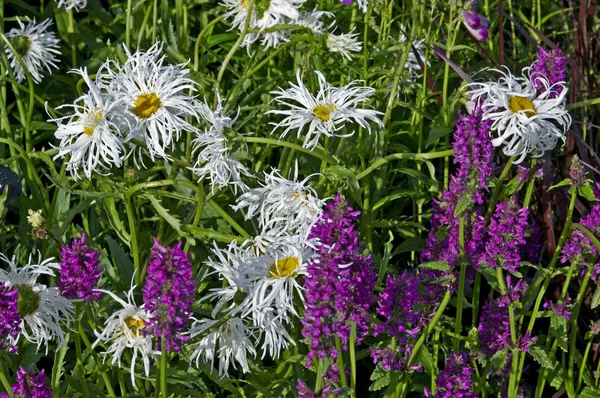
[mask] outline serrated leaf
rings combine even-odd
[[[543,367],[550,370],[554,369],[555,365],[543,348],[536,346],[531,347],[529,352],[538,363]]]
[[[432,261],[434,262],[429,262],[423,263],[418,266],[420,268],[435,270],[442,271],[448,271],[452,270],[452,268],[447,262],[443,261]]]
[[[597,287],[592,298],[591,307],[593,309],[600,305],[600,287]]]
[[[492,367],[493,368],[498,370],[504,368],[507,359],[508,349],[509,348],[505,348],[505,349],[498,351],[492,356],[490,360]]]
[[[579,195],[583,197],[589,201],[595,201],[596,199],[593,190],[589,185],[585,185],[585,186],[580,187],[578,191]]]
[[[181,229],[181,222],[174,216],[169,213],[167,209],[163,207],[161,203],[153,196],[147,196],[150,200],[152,204],[162,218],[166,221],[177,231],[180,236],[185,236],[185,233]]]
[[[472,203],[472,199],[471,199],[470,195],[466,194],[459,199],[454,212],[454,217],[456,217],[464,213],[469,207]]]
[[[580,397],[578,398],[600,398],[600,394],[592,389],[591,387],[586,386],[581,392],[578,396]]]
[[[553,313],[551,317],[551,322],[550,329],[557,341],[559,346],[564,352],[568,352],[568,342],[567,323],[566,319]]]
[[[562,186],[571,186],[572,184],[571,180],[569,178],[565,178],[560,182],[559,183],[548,188],[548,192],[549,191]]]
[[[369,387],[369,391],[377,391],[389,385],[390,381],[390,374],[388,371],[386,374],[379,378],[375,379],[375,380]]]

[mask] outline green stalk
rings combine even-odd
[[[593,340],[593,335],[588,341],[584,353],[578,378],[578,381],[576,390],[579,391],[581,387],[583,379],[584,369],[587,365],[587,361]]]
[[[4,368],[3,364],[0,363],[0,381],[4,387],[5,391],[8,393],[9,397],[13,397],[13,392],[11,388],[11,386],[4,372]]]
[[[512,164],[516,157],[514,156],[509,159],[505,165],[497,182],[493,192],[491,201],[485,216],[486,224],[488,223],[495,209],[496,204],[499,198],[502,191],[503,184],[511,168]]]
[[[203,37],[206,33],[210,29],[215,25],[220,22],[225,18],[225,14],[221,14],[209,22],[206,27],[204,27],[198,35],[194,47],[194,71],[197,72],[199,71],[199,54],[201,42]]]
[[[137,233],[137,227],[134,210],[131,203],[131,197],[126,194],[124,201],[125,206],[128,220],[129,224],[130,244],[130,249],[134,262],[134,266],[135,282],[138,287],[141,283],[141,271],[140,256],[138,244]]]
[[[347,388],[347,381],[345,373],[345,367],[343,357],[343,352],[339,335],[335,335],[335,343],[338,354],[337,360],[340,376],[340,380],[343,388]]]
[[[464,294],[464,288],[466,276],[466,260],[464,254],[464,233],[465,225],[464,214],[461,214],[459,224],[459,235],[460,257],[460,271],[458,289],[457,306],[457,310],[455,324],[455,335],[460,337],[462,330],[462,319],[463,303],[465,299]],[[458,353],[460,342],[460,338],[454,338],[454,351]]]
[[[127,0],[126,19],[126,38],[125,42],[128,49],[130,49],[131,27],[131,21],[132,15],[131,17],[132,7],[132,0]]]
[[[167,361],[168,357],[166,349],[166,341],[163,335],[161,343],[161,349],[160,366],[159,364],[160,370],[160,386],[162,398],[168,398],[167,387],[167,368],[168,366]]]
[[[356,355],[355,351],[356,329],[356,323],[352,322],[351,325],[351,331],[349,343],[350,362],[351,368],[351,378],[350,385],[353,396],[356,396]]]
[[[208,202],[227,223],[237,231],[242,237],[247,238],[250,236],[228,213],[224,210],[211,198]]]
[[[323,386],[323,382],[325,370],[324,368],[326,360],[325,358],[318,358],[317,360],[316,358],[317,364],[317,371],[315,387],[315,393],[319,393],[321,390]]]
[[[294,150],[300,152],[310,155],[327,162],[328,163],[334,165],[338,164],[338,160],[332,157],[327,155],[323,152],[316,148],[311,150],[304,148],[300,145],[285,141],[270,138],[256,137],[251,137],[241,136],[236,138],[242,141],[250,143],[259,143],[278,146],[286,147]]]
[[[512,359],[511,370],[509,378],[509,384],[508,395],[509,397],[516,396],[516,390],[518,387],[518,378],[517,374],[519,367],[519,357],[524,357],[524,355],[520,356],[520,351],[517,345],[517,334],[515,324],[514,308],[512,303],[509,303],[508,310],[509,308],[509,315],[511,339],[513,347],[512,348]],[[496,270],[497,280],[502,294],[507,295],[507,289],[504,281],[503,270],[501,267],[497,267]]]
[[[454,150],[450,149],[450,150],[441,151],[437,152],[421,153],[397,153],[389,155],[379,158],[375,159],[369,167],[357,174],[357,180],[361,179],[368,175],[376,169],[389,162],[393,160],[425,160],[448,157],[454,154]]]
[[[592,268],[589,268],[582,282],[573,311],[570,317],[571,329],[570,341],[569,360],[567,372],[567,376],[565,379],[565,383],[566,389],[570,396],[576,396],[577,390],[575,390],[574,381],[575,380],[574,373],[574,366],[576,353],[577,327],[577,322],[579,311],[583,303],[588,284],[591,277]]]
[[[77,327],[77,329],[74,333],[74,339],[76,351],[77,367],[79,368],[81,385],[84,398],[89,398],[89,392],[87,382],[85,375],[85,370],[83,364],[83,359],[81,347],[81,336],[79,332],[81,328],[81,308],[82,302],[75,303],[75,312]]]
[[[69,9],[68,14],[68,32],[70,35],[69,39],[73,42],[75,36],[74,33],[74,24],[73,11]],[[73,69],[77,68],[77,60],[76,45],[72,42],[70,46],[71,52],[71,64]]]

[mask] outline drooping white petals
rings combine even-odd
[[[362,43],[357,39],[359,33],[354,33],[350,33],[337,35],[335,34],[329,34],[327,37],[327,49],[331,52],[340,54],[350,62],[352,58],[351,53],[361,51],[362,47]]]

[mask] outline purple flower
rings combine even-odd
[[[406,370],[407,363],[411,355],[416,337],[421,330],[423,315],[424,296],[419,290],[419,280],[413,272],[406,271],[401,275],[388,275],[385,289],[380,295],[376,312],[383,320],[382,324],[375,325],[373,336],[384,335],[395,339],[395,346],[391,345],[382,349],[372,349],[371,356],[375,363],[381,362],[382,367],[387,370]],[[411,366],[410,370],[420,370],[420,366]]]
[[[584,185],[585,179],[585,171],[582,163],[577,155],[573,155],[571,165],[569,171],[569,179],[573,185],[580,187]]]
[[[301,320],[303,325],[302,334],[310,349],[308,356],[310,365],[315,358],[337,358],[338,352],[335,346],[335,336],[339,336],[342,348],[346,350],[351,332],[351,323],[356,324],[356,345],[360,343],[369,330],[370,322],[369,310],[375,299],[373,292],[376,280],[376,276],[370,257],[364,258],[360,253],[360,243],[355,230],[356,219],[360,213],[347,206],[346,201],[338,194],[333,201],[327,204],[327,208],[322,217],[312,228],[310,238],[317,238],[321,243],[317,250],[319,255],[308,263],[308,277],[304,279],[305,310]]]
[[[488,299],[483,307],[478,328],[479,339],[481,352],[485,355],[492,356],[498,351],[510,346],[511,342],[509,315],[508,307],[500,304],[498,299]]]
[[[526,245],[525,235],[527,226],[528,208],[521,208],[516,197],[512,197],[508,200],[498,204],[489,226],[489,237],[486,239],[485,252],[481,257],[480,261],[487,266],[493,268],[500,267],[510,272],[514,272],[520,267],[521,259],[520,253],[522,245]]]
[[[340,0],[341,3],[346,6],[351,5],[353,0]]]
[[[568,321],[570,318],[571,312],[567,310],[572,308],[571,298],[567,298],[560,304],[546,300],[542,307],[545,309],[554,311],[558,316],[563,318]]]
[[[583,268],[586,266],[592,266],[594,259],[600,254],[595,246],[584,233],[576,228],[565,244],[561,252],[561,263],[570,262],[574,262]],[[600,204],[595,204],[591,209],[590,213],[580,220],[580,224],[589,229],[596,237],[600,237]]]
[[[6,284],[0,283],[0,350],[6,350],[12,353],[16,352],[18,347],[10,343],[11,339],[14,340],[18,337],[21,331],[21,320],[18,311],[18,289],[14,287],[10,287]]]
[[[183,335],[191,315],[191,307],[194,301],[195,290],[191,264],[188,255],[181,250],[181,241],[173,247],[163,247],[155,237],[149,260],[148,274],[143,291],[143,296],[146,310],[153,315],[144,331],[148,334],[154,334],[157,338],[157,349],[161,349],[162,339],[164,339],[167,352],[177,351],[181,348],[181,344],[190,338]]]
[[[536,79],[535,76],[540,76],[546,79],[550,85],[551,88],[549,98],[557,98],[562,92],[563,88],[558,85],[554,87],[556,83],[565,81],[565,72],[566,58],[560,49],[556,49],[548,51],[541,47],[540,48],[537,59],[532,66],[532,72],[533,82],[536,89],[545,89],[545,85],[542,79]]]
[[[489,20],[484,17],[478,13],[474,10],[469,11],[462,11],[462,15],[464,24],[467,28],[471,34],[476,39],[480,41],[485,41],[488,37],[490,24]]]
[[[451,353],[445,362],[445,368],[438,376],[436,382],[436,389],[435,398],[476,398],[474,391],[473,382],[474,369],[469,365],[467,355],[463,353]]]
[[[17,372],[16,380],[17,384],[11,386],[13,393],[13,398],[51,398],[52,392],[45,380],[46,378],[44,371],[38,372],[31,371],[21,366]],[[1,393],[0,398],[9,398],[8,393]]]
[[[60,267],[60,278],[58,286],[62,295],[67,298],[72,299],[83,299],[87,301],[98,300],[101,293],[94,290],[103,271],[99,266],[99,252],[96,250],[90,250],[86,244],[86,236],[84,233],[80,239],[73,239],[71,246],[61,246],[61,258],[59,263]]]

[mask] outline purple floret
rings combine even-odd
[[[13,398],[51,398],[52,393],[46,381],[46,376],[43,370],[40,372],[31,371],[21,366],[17,372],[17,384],[11,386],[13,393]],[[8,393],[1,393],[0,398],[9,398]]]
[[[14,340],[18,337],[21,331],[21,320],[18,311],[18,289],[14,287],[10,287],[4,283],[0,283],[0,350],[5,350],[11,353],[14,353],[19,348],[11,343],[11,339]]]
[[[60,278],[58,284],[61,294],[65,297],[71,299],[83,299],[88,302],[98,300],[101,293],[93,290],[97,287],[97,282],[102,274],[102,270],[99,266],[99,252],[96,250],[90,250],[86,244],[86,236],[84,233],[80,239],[73,239],[71,246],[61,246],[60,272],[59,270]]]

